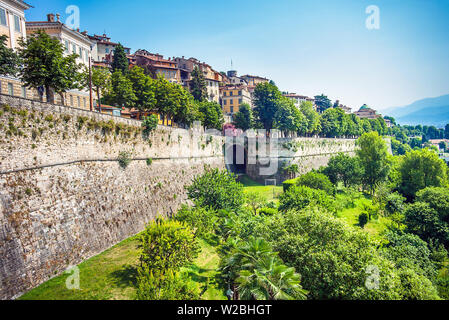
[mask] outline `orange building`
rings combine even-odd
[[[234,85],[229,85],[220,88],[221,103],[223,110],[223,114],[231,116],[239,111],[239,106],[244,103],[249,104],[252,108],[251,94],[247,86],[242,85],[232,86]]]

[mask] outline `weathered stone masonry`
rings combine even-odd
[[[188,130],[160,127],[148,137],[143,136],[141,125],[138,121],[94,113],[88,111],[16,98],[0,94],[0,299],[16,298],[28,290],[61,273],[69,266],[78,264],[88,258],[143,230],[146,224],[157,216],[173,214],[187,198],[184,186],[190,183],[193,177],[203,172],[205,165],[224,169],[224,137],[204,134],[201,130]],[[344,140],[301,138],[292,141],[288,139],[277,141],[275,154],[280,162],[298,163],[302,173],[325,164],[332,154],[339,152],[352,153],[355,147],[354,140]],[[133,160],[126,169],[120,168],[117,158],[121,152],[128,152]],[[259,173],[261,163],[246,166],[247,174],[263,183]],[[273,177],[278,180],[282,179],[277,172]]]
[[[7,104],[11,109],[0,107],[0,299],[10,299],[19,295],[62,272],[70,265],[75,265],[92,256],[141,231],[149,221],[158,215],[171,215],[187,198],[183,187],[204,170],[204,164],[224,169],[223,146],[223,137],[205,135],[200,132],[160,127],[147,139],[142,137],[140,122],[59,106],[37,103],[29,100],[0,96],[0,105]],[[119,152],[128,151],[134,159],[125,170],[116,162]],[[147,164],[148,157],[152,159],[151,164]]]

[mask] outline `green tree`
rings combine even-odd
[[[130,108],[134,106],[137,98],[134,93],[133,86],[131,81],[127,76],[123,75],[121,71],[115,71],[111,77],[111,85],[109,91],[105,96],[104,99],[107,103],[115,106],[122,107]]]
[[[360,161],[358,157],[352,157],[344,153],[340,153],[336,156],[332,157],[329,161],[328,166],[323,169],[323,173],[328,176],[331,182],[335,184],[342,182],[346,188],[350,186],[359,185],[363,174],[363,170],[361,166]]]
[[[336,191],[334,186],[326,175],[319,173],[315,171],[312,171],[300,176],[297,180],[297,185],[300,186],[305,186],[314,189],[325,191],[327,194],[332,196],[335,195],[335,191]]]
[[[302,102],[300,106],[300,110],[305,117],[307,121],[307,134],[314,134],[319,132],[321,128],[320,125],[320,117],[318,113],[315,110],[312,102],[308,101],[306,102]]]
[[[387,145],[377,132],[373,132],[365,134],[357,140],[357,146],[359,147],[356,152],[363,170],[362,180],[366,188],[367,188],[373,193],[377,185],[388,177],[389,170],[389,166]]]
[[[363,229],[365,226],[369,221],[369,216],[366,212],[362,212],[359,216],[358,218],[359,224],[359,226]]]
[[[321,190],[315,189],[310,188],[305,186],[292,186],[287,191],[280,195],[279,200],[280,201],[279,210],[283,212],[290,210],[299,210],[303,209],[307,207],[319,207],[327,210],[331,212],[336,212],[334,199],[325,192]]]
[[[428,243],[432,240],[436,240],[440,243],[445,245],[447,249],[449,245],[449,229],[448,224],[441,220],[438,212],[429,205],[429,204],[421,202],[415,202],[415,203],[408,205],[405,210],[405,223],[409,232],[415,234]]]
[[[161,219],[157,219],[149,224],[140,236],[140,242],[139,247],[142,251],[140,259],[141,265],[147,266],[151,272],[159,272],[163,274],[167,271],[177,271],[182,267],[192,262],[198,256],[199,246],[193,231],[185,224],[177,221]]]
[[[278,102],[278,106],[277,111],[274,116],[274,127],[284,132],[296,132],[301,135],[305,134],[307,130],[307,120],[298,108],[294,104],[289,98],[281,97]]]
[[[321,117],[321,131],[324,136],[334,138],[343,136],[347,132],[348,126],[348,121],[347,116],[342,109],[338,108],[332,108],[324,111]]]
[[[282,95],[278,88],[272,83],[259,83],[256,87],[254,93],[254,113],[255,119],[264,129],[268,131],[272,129],[274,125],[275,116],[278,111]]]
[[[22,37],[19,41],[21,47],[18,52],[23,64],[20,73],[22,80],[27,87],[37,88],[41,86],[45,87],[47,101],[54,104],[54,92],[59,93],[63,98],[63,93],[69,90],[82,87],[83,76],[81,72],[80,67],[76,62],[78,55],[74,54],[68,56],[64,56],[64,48],[61,42],[57,39],[50,36],[39,29],[39,31],[28,37],[25,41]]]
[[[449,189],[442,187],[428,187],[418,192],[416,198],[416,202],[423,202],[428,204],[432,208],[438,212],[440,219],[448,223],[449,223]]]
[[[190,199],[197,201],[198,205],[212,208],[216,210],[228,209],[229,210],[238,210],[244,204],[243,187],[240,183],[236,182],[234,175],[225,171],[221,171],[217,169],[212,169],[208,168],[202,175],[195,177],[192,184],[187,187],[188,195]]]
[[[201,120],[205,128],[210,129],[222,130],[224,122],[223,112],[221,106],[215,102],[204,101],[197,104],[199,105],[198,109],[200,113]]]
[[[204,77],[204,75],[201,71],[198,66],[195,66],[191,74],[190,89],[190,91],[193,96],[195,100],[200,102],[207,101],[207,90],[206,81]]]
[[[111,65],[113,74],[114,73],[118,71],[119,71],[124,75],[128,74],[129,68],[129,62],[125,51],[123,45],[119,44],[114,48],[113,55],[113,60]]]
[[[233,119],[233,123],[236,128],[241,129],[244,131],[246,131],[252,128],[253,124],[253,115],[252,110],[249,104],[245,103],[244,103],[239,106],[239,111],[234,115]]]
[[[7,35],[0,35],[0,75],[6,76],[11,75],[9,76],[14,76],[18,73],[19,67],[20,62],[19,57],[14,50],[6,46],[8,39]]]
[[[375,245],[366,232],[356,229],[330,214],[320,209],[310,207],[300,211],[295,210],[284,212],[269,220],[267,224],[259,225],[254,232],[269,241],[273,246],[273,250],[279,252],[279,257],[288,265],[294,267],[301,276],[301,285],[309,292],[308,298],[321,300],[325,299],[350,300],[402,299],[399,291],[400,281],[391,262],[377,253]],[[371,290],[366,285],[373,265],[379,273],[377,290]]]
[[[110,87],[111,74],[109,70],[105,68],[95,67],[91,68],[92,78],[92,85],[93,89],[96,93],[99,108],[101,109],[101,105],[102,93],[107,93]],[[85,86],[89,88],[89,71],[85,70],[84,74],[85,80]]]
[[[322,95],[315,96],[315,103],[318,109],[318,111],[322,113],[323,112],[328,109],[332,107],[332,103],[330,99],[326,96],[324,94],[320,94]]]
[[[156,100],[155,95],[154,80],[149,76],[145,74],[143,69],[139,67],[135,66],[130,70],[128,74],[128,78],[131,83],[134,95],[136,98],[134,102],[134,107],[141,111],[156,111]]]
[[[163,77],[158,77],[154,82],[154,90],[156,102],[156,111],[164,117],[172,118],[173,121],[189,125],[198,118],[199,114],[193,98],[191,94],[182,88],[179,84],[171,83]]]
[[[428,187],[447,187],[447,166],[443,160],[438,158],[438,154],[426,149],[409,152],[409,153],[405,155],[399,167],[400,177],[399,191],[409,200],[413,199],[418,191]]]

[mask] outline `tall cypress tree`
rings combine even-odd
[[[190,91],[193,96],[195,100],[202,102],[207,100],[207,92],[206,81],[203,74],[200,70],[199,67],[196,66],[192,72],[191,75],[192,79],[190,85]]]
[[[112,64],[112,69],[113,73],[118,70],[122,72],[122,74],[127,74],[129,70],[129,62],[127,57],[123,46],[120,43],[115,47],[114,52]]]

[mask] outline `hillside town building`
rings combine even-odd
[[[94,43],[94,46],[92,52],[93,65],[104,67],[108,67],[112,64],[114,51],[118,44],[119,43],[112,42],[110,36],[109,38],[106,34],[100,35],[93,34],[95,35],[88,35],[89,39]],[[130,53],[130,48],[124,47],[125,52],[128,56]],[[87,35],[87,32],[83,32],[83,34]]]
[[[365,104],[359,109],[360,110],[354,113],[360,118],[363,119],[375,119],[383,117],[381,115],[377,113],[377,111],[369,107]]]
[[[173,59],[177,64],[180,71],[180,75],[183,86],[189,91],[190,86],[190,82],[192,79],[191,74],[196,66],[202,72],[206,82],[207,93],[208,101],[220,103],[220,92],[219,87],[223,80],[223,75],[216,71],[209,65],[194,58],[177,57]]]
[[[249,91],[247,86],[243,85],[230,85],[222,87],[220,90],[221,96],[221,103],[223,110],[224,114],[232,117],[233,115],[239,111],[239,106],[244,103],[249,104],[252,108],[252,103],[251,94]]]
[[[182,84],[180,72],[178,68],[177,62],[170,58],[166,59],[161,55],[157,53],[155,54],[151,53],[146,50],[140,49],[133,54],[128,56],[129,61],[131,65],[135,65],[143,68],[146,72],[150,74],[154,77],[161,75],[167,80],[174,83]]]
[[[312,102],[313,105],[315,101],[316,100],[307,96],[301,95],[294,93],[285,93],[283,95],[293,101],[296,107],[299,108],[302,102]]]

